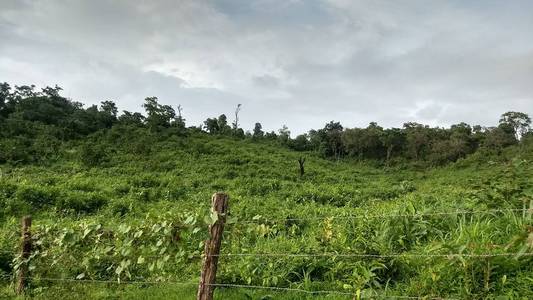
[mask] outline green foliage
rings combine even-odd
[[[21,263],[30,264],[33,280],[28,294],[34,298],[53,299],[69,296],[81,298],[117,298],[170,297],[191,298],[198,275],[207,227],[219,218],[210,211],[210,195],[222,189],[231,194],[230,209],[222,246],[222,253],[308,253],[367,254],[375,257],[318,256],[314,257],[221,257],[216,281],[227,283],[298,288],[309,290],[335,290],[358,294],[363,298],[385,298],[395,296],[421,296],[478,299],[509,298],[532,298],[531,285],[533,259],[529,256],[476,258],[465,255],[471,253],[524,253],[533,251],[532,218],[528,210],[533,194],[533,146],[529,133],[515,139],[516,131],[507,125],[485,130],[462,123],[445,130],[408,122],[402,129],[384,129],[374,123],[365,128],[346,129],[336,122],[291,140],[287,127],[277,133],[263,133],[261,125],[247,138],[229,126],[226,117],[211,118],[205,132],[197,128],[185,128],[172,117],[171,110],[151,99],[145,109],[153,111],[146,120],[141,114],[125,112],[119,116],[112,102],[103,102],[101,107],[84,108],[60,97],[58,88],[35,92],[33,87],[18,87],[13,92],[4,85],[1,90],[0,177],[0,249],[18,251],[19,217],[30,212],[33,216],[34,251],[29,261],[23,262],[13,253],[0,251],[0,275],[12,276]],[[223,299],[262,299],[318,299],[304,294],[217,288],[216,297]],[[81,280],[194,282],[193,287],[91,284],[87,282],[48,282],[43,278],[67,278]],[[434,212],[481,211],[489,209],[516,210],[499,213],[430,215]],[[0,294],[13,295],[7,281],[0,281]],[[300,177],[297,160],[306,155],[305,174]],[[458,257],[418,257],[427,254],[445,255],[451,253],[466,254]],[[53,120],[46,117],[46,111],[56,111],[59,117]],[[331,295],[324,295],[324,299],[338,299]]]
[[[81,146],[79,153],[81,163],[88,167],[92,167],[97,166],[108,161],[107,150],[104,145],[88,143],[86,143]]]

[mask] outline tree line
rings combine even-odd
[[[290,131],[285,125],[277,131],[264,132],[261,124],[257,122],[252,130],[246,131],[241,128],[239,123],[240,103],[236,108],[232,123],[224,114],[217,117],[208,118],[201,126],[187,127],[182,112],[182,107],[178,106],[176,111],[172,106],[160,104],[157,97],[147,97],[143,105],[145,113],[123,111],[120,115],[114,101],[104,101],[99,105],[93,105],[85,108],[83,104],[61,96],[61,87],[45,87],[38,91],[33,85],[12,87],[7,83],[0,83],[0,163],[11,162],[28,162],[35,161],[64,142],[79,139],[95,133],[116,127],[125,128],[142,128],[156,135],[165,136],[171,135],[184,136],[192,134],[208,134],[275,143],[285,146],[297,151],[312,151],[329,158],[349,158],[378,160],[388,164],[397,161],[419,161],[439,165],[454,161],[480,150],[498,153],[508,146],[524,143],[533,143],[533,134],[530,117],[525,113],[509,111],[503,114],[497,125],[492,127],[474,126],[464,123],[455,124],[448,128],[432,127],[414,122],[405,123],[402,128],[384,128],[373,122],[364,128],[345,128],[339,122],[331,121],[322,128],[291,138]]]

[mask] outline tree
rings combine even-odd
[[[110,116],[116,118],[117,116],[118,110],[115,103],[112,101],[102,101],[101,104],[100,109],[101,107],[101,111]]]
[[[286,125],[283,125],[281,129],[278,130],[278,139],[283,145],[287,145],[290,139],[290,131]]]
[[[219,132],[219,123],[217,118],[209,118],[205,121],[204,122],[204,126],[207,131],[211,134],[215,134]]]
[[[408,154],[414,159],[417,160],[421,159],[424,153],[428,150],[430,142],[430,131],[428,126],[413,122],[409,122],[404,124],[404,128],[406,133],[406,138]]]
[[[186,127],[185,120],[182,115],[183,108],[182,108],[181,104],[177,106],[178,111],[178,115],[175,122],[177,127],[181,129],[184,129]]]
[[[310,144],[309,139],[307,134],[303,134],[296,136],[296,138],[290,141],[290,147],[291,148],[297,151],[305,151],[310,150]]]
[[[486,137],[483,143],[483,147],[490,150],[494,150],[500,153],[502,149],[508,146],[512,145],[516,143],[516,139],[514,135],[513,129],[506,125],[501,125],[497,127],[488,128],[487,130]]]
[[[380,138],[382,143],[386,150],[386,162],[388,166],[393,153],[394,150],[400,151],[404,147],[406,140],[404,132],[398,128],[391,128],[389,129],[385,129],[382,134]]]
[[[364,130],[360,128],[348,128],[343,132],[341,137],[342,139],[343,146],[348,154],[349,156],[361,158],[365,155],[364,150],[364,146],[362,142],[364,133]]]
[[[500,125],[508,126],[512,129],[516,139],[519,140],[529,131],[531,123],[531,119],[527,114],[519,112],[510,111],[503,114],[502,115],[499,121]]]
[[[254,127],[253,133],[253,137],[256,138],[260,138],[264,136],[264,132],[262,131],[262,127],[261,123],[257,122]]]
[[[239,124],[239,113],[241,109],[241,104],[238,104],[235,110],[235,118],[233,124],[232,122],[232,127],[234,131],[237,131]]]
[[[6,104],[10,95],[10,92],[11,88],[9,84],[5,82],[4,83],[0,83],[0,120],[1,122],[2,118],[7,117],[7,115]]]
[[[381,141],[381,137],[383,134],[383,128],[379,126],[376,122],[371,122],[368,127],[363,130],[363,138],[362,143],[365,150],[366,156],[368,158],[374,158],[376,159],[382,157],[384,152],[384,148]]]
[[[101,127],[106,128],[111,128],[113,124],[117,122],[117,116],[118,110],[115,103],[111,101],[102,101],[100,107],[99,120],[101,124]]]
[[[166,128],[170,127],[172,121],[175,117],[175,111],[171,106],[167,105],[159,105],[157,97],[146,97],[143,106],[147,112],[147,116],[146,120],[148,127],[152,130],[158,130],[161,128]]]
[[[225,134],[230,133],[231,129],[231,128],[228,124],[226,115],[224,114],[223,114],[218,117],[218,133],[223,134]]]
[[[265,134],[265,138],[271,140],[275,140],[279,137],[278,136],[275,132],[276,131],[271,131],[266,133]]]
[[[127,125],[131,126],[131,125],[139,127],[143,126],[144,122],[145,122],[145,118],[142,114],[137,112],[133,113],[124,110],[122,115],[118,117],[118,121],[120,124]]]

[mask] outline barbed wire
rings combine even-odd
[[[529,256],[533,256],[533,252],[516,252],[512,253],[482,253],[478,254],[474,253],[461,253],[439,254],[420,254],[404,253],[382,254],[369,254],[347,253],[231,253],[213,254],[208,256],[215,257],[304,257],[339,257],[344,258],[348,257],[369,258],[397,258],[401,257],[416,258],[459,258],[463,257],[468,258],[479,258],[502,257],[510,257],[514,256],[518,257]],[[160,258],[165,255],[151,255],[135,254],[137,255],[123,256],[126,257]],[[183,258],[192,259],[204,258],[206,254],[195,254],[193,255],[189,255],[183,256]],[[176,256],[174,255],[167,254],[171,258]]]
[[[263,219],[259,218],[256,220],[248,220],[238,221],[234,223],[227,223],[228,226],[239,224],[253,224],[269,222],[280,222],[313,221],[319,221],[329,219],[333,220],[338,219],[362,219],[385,218],[408,217],[416,218],[417,217],[437,216],[456,215],[479,214],[510,213],[513,212],[524,212],[533,213],[533,207],[528,209],[498,209],[478,211],[458,210],[457,211],[441,212],[416,213],[412,214],[368,214],[368,212],[362,212],[356,215],[354,214],[339,216],[327,216],[300,218],[293,218],[289,217],[285,218]]]
[[[69,278],[43,277],[25,277],[25,278],[33,280],[51,281],[66,282],[89,283],[101,283],[124,284],[161,284],[184,285],[198,285],[198,283],[190,282],[164,281],[154,281],[134,280],[120,281],[116,280],[84,279]]]
[[[161,281],[126,281],[110,280],[88,279],[63,278],[55,277],[25,277],[26,279],[59,282],[77,283],[81,284],[92,283],[119,284],[152,284],[150,285],[163,284],[189,286],[195,286],[199,283],[191,282]],[[264,290],[291,292],[295,292],[313,295],[320,294],[331,294],[351,296],[356,296],[357,293],[332,290],[307,290],[298,288],[278,287],[261,286],[224,283],[216,283],[212,284],[206,284],[206,286],[225,288],[259,289]],[[455,298],[429,297],[427,296],[412,296],[390,295],[372,295],[368,298],[377,298],[375,297],[394,299],[422,299],[445,300],[455,300]],[[9,275],[0,275],[0,278],[11,279],[14,278]]]
[[[468,253],[435,254],[411,254],[407,253],[403,254],[386,254],[382,255],[376,254],[359,254],[351,253],[347,254],[337,253],[323,253],[309,254],[287,253],[234,253],[214,254],[209,256],[226,257],[230,257],[234,256],[239,257],[355,257],[378,258],[414,257],[437,258],[456,258],[460,257],[477,258],[500,257],[519,256],[533,256],[533,252],[518,253],[484,253],[480,254]]]
[[[236,284],[218,283],[213,284],[205,284],[208,286],[219,287],[232,288],[255,289],[260,289],[277,291],[296,292],[314,295],[315,294],[333,294],[351,296],[356,296],[357,293],[350,292],[346,292],[331,290],[318,290],[314,291],[296,288],[272,287],[262,286],[248,285]],[[405,296],[383,295],[372,295],[368,298],[374,298],[378,297],[382,298],[405,299],[420,299],[443,300],[455,300],[455,298],[430,297],[426,296]]]

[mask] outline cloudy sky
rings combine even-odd
[[[278,129],[285,123],[294,134],[323,126],[328,120],[336,120],[348,127],[365,126],[373,120],[386,127],[401,127],[404,122],[417,121],[432,125],[445,126],[463,121],[474,124],[495,125],[500,114],[511,109],[533,114],[533,1],[416,1],[282,0],[234,1],[164,0],[160,1],[0,0],[0,80],[13,84],[59,85],[64,88],[64,95],[87,104],[108,100],[115,100],[121,109],[140,111],[145,96],[157,96],[163,104],[182,105],[188,125],[197,125],[207,118],[225,113],[230,117],[237,103],[242,103],[241,119],[244,129],[252,129],[254,122],[261,122],[266,129]]]

